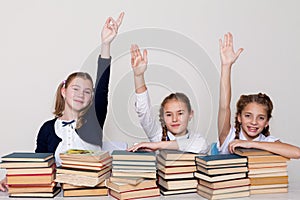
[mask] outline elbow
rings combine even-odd
[[[300,159],[300,148],[296,148],[298,149],[295,151],[295,154],[293,158],[296,159]]]

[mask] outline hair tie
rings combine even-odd
[[[62,83],[63,87],[65,87],[66,81],[67,80],[63,80]]]

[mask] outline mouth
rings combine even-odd
[[[180,126],[180,124],[172,124],[171,127],[176,128]]]
[[[257,132],[259,128],[257,127],[247,126],[248,131],[251,132],[255,132],[256,133]]]

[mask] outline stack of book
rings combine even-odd
[[[135,152],[131,152],[124,150],[114,150],[112,153],[113,162],[112,160],[112,177],[106,181],[106,185],[109,189],[110,195],[118,199],[131,199],[151,197],[158,196],[160,195],[159,190],[156,183],[156,156],[155,152],[141,152],[143,151]]]
[[[62,153],[61,152],[60,157],[62,161],[62,166],[57,168],[55,181],[61,183],[63,191],[63,196],[91,196],[108,195],[108,190],[104,184],[105,179],[110,178],[111,169],[111,165],[112,159],[108,151],[104,151],[83,153],[74,153],[70,152]]]
[[[198,179],[197,193],[203,197],[209,199],[220,199],[241,197],[245,197],[250,195],[249,187],[250,181],[247,177],[247,157],[237,155],[233,154],[222,154],[216,155],[200,156],[196,157],[196,162],[197,170],[194,174]]]
[[[288,183],[287,162],[289,159],[279,155],[274,154],[270,152],[258,149],[254,149],[236,148],[235,153],[239,155],[246,156],[248,159],[248,176],[250,180],[250,194],[261,194],[284,193],[288,192]]]
[[[197,156],[199,156],[199,154],[184,152],[176,150],[160,150],[160,151],[157,157],[157,163],[158,183],[160,187],[160,192],[164,195],[179,194],[197,192],[197,180],[194,176],[194,172],[196,171],[195,158]]]
[[[10,197],[53,197],[60,192],[60,188],[56,187],[56,183],[54,182],[55,176],[55,162],[54,157],[52,153],[42,153],[20,152],[15,152],[4,156],[1,159],[0,168],[5,168],[7,172],[7,183],[9,187],[8,192]]]

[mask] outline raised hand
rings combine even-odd
[[[110,44],[116,36],[118,32],[118,30],[121,24],[125,13],[123,12],[121,12],[117,20],[115,20],[111,17],[109,17],[106,21],[101,33],[101,36],[102,44]]]
[[[143,57],[142,55],[138,46],[139,45],[133,44],[135,45],[132,45],[130,50],[131,52],[131,62],[132,68],[136,77],[143,75],[147,68],[147,61],[148,63],[147,54],[147,50],[144,50],[143,53]]]
[[[243,48],[239,48],[236,53],[235,51],[234,53],[233,42],[233,37],[231,33],[229,31],[228,33],[224,35],[224,39],[222,42],[222,39],[219,39],[219,46],[220,50],[221,64],[224,65],[229,65],[231,66],[237,59],[243,50]]]

